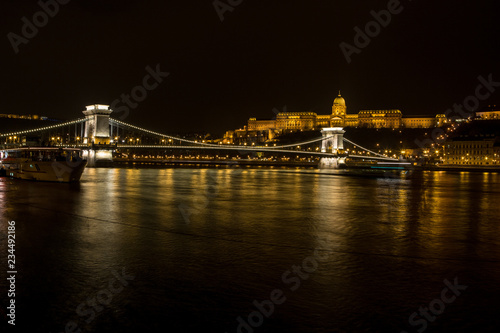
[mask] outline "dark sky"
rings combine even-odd
[[[249,117],[273,118],[273,108],[281,109],[286,105],[288,111],[312,111],[322,114],[330,113],[332,102],[340,88],[347,102],[348,112],[355,113],[364,108],[398,108],[405,114],[439,114],[474,93],[480,75],[500,81],[498,12],[493,1],[406,0],[401,2],[402,12],[392,16],[391,22],[348,64],[339,46],[341,42],[353,43],[355,26],[362,28],[373,19],[369,11],[386,9],[389,1],[318,0],[304,1],[260,1],[244,0],[220,21],[211,0],[198,1],[138,0],[73,0],[59,8],[59,12],[15,53],[8,37],[9,31],[22,36],[22,16],[31,21],[40,8],[36,1],[2,0],[1,27],[2,109],[0,113],[32,113],[67,119],[79,118],[85,105],[96,103],[108,104],[141,84],[149,66],[171,74],[125,117],[124,121],[164,132],[204,131],[217,133],[243,126]],[[480,104],[500,104],[499,92]]]

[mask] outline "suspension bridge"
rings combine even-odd
[[[191,139],[157,132],[136,126],[111,117],[112,112],[107,105],[96,104],[87,106],[83,113],[86,117],[42,127],[15,131],[0,134],[0,142],[4,148],[14,148],[26,146],[40,146],[73,147],[82,149],[83,155],[89,162],[89,166],[94,166],[100,161],[111,161],[119,159],[116,153],[121,153],[120,157],[134,158],[141,152],[146,152],[150,158],[158,157],[165,158],[167,153],[172,153],[185,158],[194,152],[203,152],[208,157],[217,157],[224,152],[233,155],[233,159],[246,155],[257,155],[261,158],[265,154],[287,156],[292,155],[298,159],[313,158],[323,167],[336,168],[346,163],[346,159],[376,163],[397,163],[401,161],[396,158],[380,154],[358,145],[344,137],[345,132],[341,127],[322,128],[320,137],[309,140],[287,144],[266,143],[262,144],[245,144],[241,145],[205,142],[201,139]]]

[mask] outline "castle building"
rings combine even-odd
[[[389,110],[361,110],[358,114],[358,127],[381,128],[397,128],[401,127],[402,114],[400,110],[391,109]]]
[[[268,132],[264,137],[271,138],[281,133],[288,132],[312,130],[318,130],[327,127],[355,127],[378,128],[430,128],[443,126],[447,121],[445,114],[439,114],[435,116],[409,116],[405,117],[400,110],[395,109],[379,110],[362,110],[355,114],[348,114],[346,102],[339,92],[338,96],[333,101],[331,114],[323,115],[319,115],[313,112],[281,112],[277,114],[276,119],[262,119],[250,118],[247,125],[244,129],[236,130],[242,133],[247,132],[254,137],[260,137],[253,132]],[[225,141],[231,141],[229,137]]]
[[[317,119],[317,114],[312,112],[281,112],[277,114],[275,128],[280,131],[287,130],[297,131],[300,130],[312,130],[318,127],[316,123]]]
[[[489,105],[489,106],[479,111],[475,112],[476,118],[482,120],[487,120],[500,119],[500,108],[499,108],[495,105]]]
[[[332,107],[332,113],[331,115],[330,126],[327,127],[345,127],[345,120],[347,113],[347,108],[345,100],[341,95],[339,90],[339,92],[338,96],[334,99]]]

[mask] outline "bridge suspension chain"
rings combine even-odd
[[[0,134],[0,137],[6,137],[10,136],[26,134],[38,132],[57,128],[75,124],[80,123],[86,121],[86,118],[81,118],[76,120],[75,120],[55,125],[47,126],[39,128],[28,130],[14,132],[2,134]]]
[[[114,119],[110,118],[110,122],[112,122],[118,125],[126,126],[147,133],[154,135],[171,139],[203,146],[212,147],[221,147],[221,145],[215,144],[203,143],[192,140],[180,138],[175,136],[168,135],[152,131]],[[246,150],[257,149],[261,150],[262,149],[266,149],[271,151],[276,149],[289,148],[312,143],[320,141],[334,137],[330,136],[325,138],[321,137],[311,140],[303,142],[291,144],[267,147],[231,146],[235,149],[240,148]]]
[[[384,158],[394,160],[398,160],[378,153],[376,153],[355,143],[345,138],[343,138],[344,141],[360,148],[377,156]]]

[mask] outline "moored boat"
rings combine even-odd
[[[87,161],[81,158],[81,150],[69,148],[37,147],[24,147],[26,148],[8,149],[0,151],[0,168],[5,171],[5,176],[19,179],[41,181],[68,182],[75,182],[79,181],[85,168]]]

